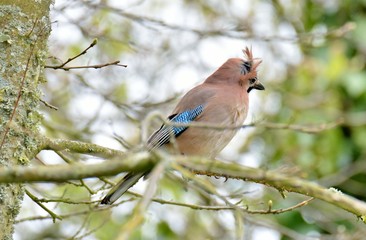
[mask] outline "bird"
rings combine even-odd
[[[190,156],[203,156],[209,158],[215,158],[221,151],[232,139],[239,129],[232,126],[241,126],[247,117],[249,102],[249,93],[253,90],[265,90],[265,86],[257,79],[257,68],[260,64],[261,60],[253,57],[252,49],[247,47],[243,50],[244,58],[230,58],[203,82],[189,91],[183,96],[167,119],[173,124],[164,124],[149,137],[146,145],[148,150],[152,150],[163,147],[170,149],[175,148],[180,154]],[[124,176],[107,194],[102,200],[100,204],[112,204],[120,197],[141,178],[148,175],[149,171],[143,172],[131,172]],[[189,127],[189,123],[194,122],[210,124],[228,128],[221,130],[210,128]],[[180,123],[180,126],[174,126],[174,123]]]

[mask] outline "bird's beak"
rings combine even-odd
[[[251,87],[258,90],[265,90],[265,88],[262,84],[262,83],[258,81]]]
[[[247,91],[248,93],[252,90],[254,89],[261,90],[265,90],[265,87],[261,84],[263,83],[261,83],[257,80],[254,84],[249,87]]]

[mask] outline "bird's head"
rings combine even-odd
[[[245,59],[237,58],[231,58],[226,61],[221,67],[208,78],[205,82],[210,83],[231,84],[238,85],[243,88],[249,93],[253,89],[261,90],[265,89],[261,82],[257,79],[257,68],[261,62],[261,60],[254,58],[251,50],[247,46],[243,51]]]

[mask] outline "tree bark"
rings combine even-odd
[[[45,80],[43,70],[44,60],[47,56],[47,42],[50,31],[49,9],[52,2],[51,0],[44,1],[2,0],[0,7],[0,167],[11,167],[17,165],[27,165],[32,158],[38,153],[40,144],[38,137],[41,115],[38,111],[39,101],[41,94],[39,86]],[[22,185],[18,184],[0,184],[0,239],[12,239],[14,228],[13,224],[19,212],[24,193],[24,189]]]

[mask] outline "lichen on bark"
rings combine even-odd
[[[50,31],[49,10],[52,1],[22,1],[16,0],[10,1],[4,0],[0,6],[0,119],[0,167],[4,167],[18,165],[27,165],[32,158],[38,153],[40,143],[37,137],[39,130],[41,116],[38,110],[39,101],[41,94],[38,86],[42,83],[44,59],[47,55],[47,42]],[[13,228],[14,221],[19,212],[24,193],[23,186],[18,184],[0,184],[0,239],[12,239]]]

